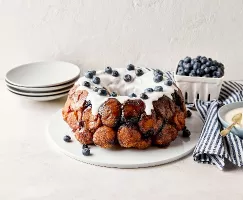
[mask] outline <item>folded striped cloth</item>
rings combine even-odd
[[[224,81],[221,90],[220,95],[218,100],[214,100],[207,102],[199,100],[196,100],[195,105],[196,108],[200,114],[204,122],[204,125],[198,142],[194,150],[193,155],[194,160],[200,163],[204,163],[216,165],[219,169],[223,169],[225,165],[225,160],[227,159],[234,164],[240,167],[243,167],[243,140],[234,134],[230,133],[225,137],[220,136],[221,124],[219,121],[217,113],[219,108],[224,105],[235,102],[243,101],[243,85],[235,82],[229,81]]]

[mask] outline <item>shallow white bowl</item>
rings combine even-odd
[[[55,86],[69,82],[75,79],[80,75],[80,71],[79,67],[71,63],[59,61],[52,61],[48,62],[38,62],[26,64],[17,67],[10,70],[6,75],[6,81],[13,85],[25,87],[46,87]]]

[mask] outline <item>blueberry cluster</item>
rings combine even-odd
[[[187,57],[182,60],[179,61],[176,74],[186,76],[208,77],[215,78],[222,78],[220,77],[224,76],[224,65],[221,63],[215,60],[213,60],[204,56],[198,56],[195,58]]]

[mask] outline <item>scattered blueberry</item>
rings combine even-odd
[[[135,72],[136,75],[138,76],[142,76],[144,73],[141,69],[137,69]]]
[[[94,77],[92,80],[94,84],[100,84],[100,78],[98,77]]]
[[[166,80],[164,83],[165,85],[170,86],[171,86],[173,82],[170,80]]]
[[[144,92],[149,92],[150,93],[154,91],[153,88],[148,88],[144,90],[146,91]]]
[[[93,89],[94,92],[98,92],[99,88],[95,87]]]
[[[90,71],[87,72],[83,75],[87,78],[91,78],[89,79],[93,78],[93,73]]]
[[[163,87],[161,86],[155,86],[154,91],[158,92],[162,92],[163,91]]]
[[[148,99],[148,97],[145,93],[141,93],[140,96],[140,98],[144,99]]]
[[[83,84],[83,86],[90,87],[90,83],[88,81],[84,81]]]
[[[105,72],[109,74],[113,73],[112,72],[112,68],[108,66],[108,67],[105,68]]]
[[[98,90],[98,94],[102,96],[106,96],[107,95],[107,91],[104,89],[102,88]]]
[[[89,148],[87,144],[83,144],[82,149]]]
[[[116,77],[120,76],[119,75],[118,71],[114,70],[112,72],[112,76]]]
[[[207,66],[204,70],[204,71],[207,75],[210,71],[210,68],[208,67]]]
[[[94,75],[96,75],[96,71],[94,70],[93,70],[90,72]]]
[[[183,132],[182,136],[185,137],[189,137],[191,134],[191,132],[185,127],[183,131]]]
[[[117,96],[117,93],[116,92],[112,92],[110,95],[110,96],[115,97]]]
[[[63,139],[65,142],[71,142],[71,137],[69,135],[65,135]]]
[[[191,62],[191,58],[190,57],[186,57],[184,60],[185,63],[190,63]]]
[[[126,69],[130,71],[135,69],[135,66],[133,64],[129,64],[127,67],[128,68]]]
[[[127,74],[124,76],[124,81],[126,82],[130,82],[132,79],[131,75]]]
[[[154,76],[161,75],[163,75],[163,72],[161,70],[157,69],[155,70],[154,71]]]
[[[130,97],[136,97],[138,96],[134,93],[133,93],[128,96]]]
[[[187,118],[189,118],[193,115],[192,114],[190,110],[187,110]]]
[[[158,76],[154,76],[153,80],[155,80],[153,81],[157,83],[162,81],[163,80],[163,76],[161,75],[156,75]]]
[[[85,156],[89,156],[90,154],[90,149],[89,148],[86,148],[82,149],[82,154]]]

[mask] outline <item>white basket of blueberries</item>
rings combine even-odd
[[[224,76],[224,65],[221,63],[211,59],[212,58],[207,58],[203,56],[198,56],[195,58],[187,57],[184,59],[179,61],[174,78],[177,85],[181,90],[185,98],[186,103],[194,103],[196,99],[204,100],[205,101],[209,101],[214,99],[218,99],[222,84]]]

